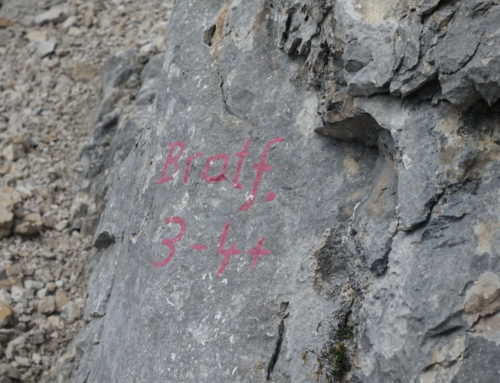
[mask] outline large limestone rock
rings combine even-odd
[[[498,17],[500,7],[497,1],[286,1],[178,1],[172,19],[162,71],[155,70],[151,82],[160,77],[156,107],[146,126],[116,134],[115,143],[136,133],[136,143],[116,157],[104,208],[94,239],[100,255],[93,274],[85,315],[88,321],[78,345],[82,358],[75,382],[302,382],[346,380],[356,382],[492,382],[500,380],[496,357],[500,351],[500,207],[499,176],[500,149]]]

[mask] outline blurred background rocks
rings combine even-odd
[[[68,381],[77,357],[74,337],[83,324],[82,311],[86,297],[88,268],[94,255],[92,236],[106,192],[106,166],[127,150],[126,143],[113,141],[115,131],[139,126],[141,109],[145,111],[155,99],[155,81],[150,81],[162,64],[161,56],[171,2],[158,0],[69,1],[47,0],[0,0],[0,180],[0,383]],[[134,121],[127,121],[132,111],[136,116]]]

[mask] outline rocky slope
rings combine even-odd
[[[85,312],[86,323],[77,345],[83,356],[74,382],[308,382],[313,381],[392,382],[492,382],[500,380],[497,359],[500,346],[500,216],[499,169],[500,6],[498,1],[383,0],[257,0],[177,1],[171,20],[163,69],[150,79],[159,86],[154,114],[138,110],[140,123],[116,133],[103,160],[112,158],[106,204],[94,238],[100,260],[92,276]],[[102,114],[103,130],[113,116],[111,108]]]
[[[149,102],[148,94],[137,94],[145,79],[140,76],[142,68],[163,50],[166,25],[171,4],[163,1],[132,1],[92,2],[76,0],[62,1],[5,0],[0,2],[0,176],[0,382],[68,382],[78,356],[73,339],[82,326],[88,276],[87,270],[95,253],[91,239],[104,194],[93,186],[97,184],[104,188],[106,184],[99,179],[89,185],[91,169],[88,152],[92,151],[94,164],[100,147],[107,145],[106,139],[90,141],[102,124],[101,117],[96,121],[96,115],[107,109],[100,104],[113,105],[114,124],[118,126],[136,109],[135,104]],[[120,72],[119,57],[128,56],[128,74],[117,80],[109,77]],[[108,133],[117,130],[108,123]]]

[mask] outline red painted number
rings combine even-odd
[[[165,221],[167,225],[171,223],[176,224],[180,226],[180,230],[178,234],[173,238],[166,238],[162,240],[162,244],[169,248],[169,253],[167,257],[163,260],[159,262],[152,262],[153,266],[158,267],[162,267],[167,265],[173,258],[175,254],[175,246],[174,244],[180,241],[184,235],[186,231],[186,223],[182,218],[178,217],[168,217]]]
[[[215,274],[220,277],[223,273],[229,262],[231,257],[235,255],[241,254],[242,251],[238,249],[236,243],[231,244],[229,248],[224,249],[227,239],[231,223],[229,222],[225,224],[223,233],[222,233],[220,242],[217,248],[217,253],[223,256],[224,258],[222,261],[221,265]]]

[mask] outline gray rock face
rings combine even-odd
[[[317,98],[313,92],[297,88],[289,82],[289,71],[299,69],[279,49],[269,44],[270,18],[262,4],[243,4],[235,9],[214,7],[200,2],[189,7],[179,7],[173,17],[177,33],[170,36],[168,44],[175,48],[167,53],[163,85],[159,94],[157,119],[146,129],[116,176],[107,207],[96,233],[107,231],[115,236],[116,244],[103,250],[86,311],[91,321],[79,378],[91,381],[258,381],[270,376],[297,376],[307,380],[314,372],[314,363],[304,369],[301,357],[305,347],[322,347],[323,337],[316,327],[341,309],[342,299],[332,303],[325,293],[319,295],[316,278],[317,260],[311,254],[325,246],[327,232],[332,226],[332,212],[345,220],[344,210],[352,209],[366,188],[366,182],[375,164],[375,151],[345,147],[313,133],[320,121],[316,113]],[[156,348],[155,356],[146,362],[137,358],[138,350]],[[217,26],[209,44],[202,42],[204,33],[214,22]],[[193,40],[180,50],[176,48],[188,33]],[[172,261],[161,267],[154,267],[153,262],[162,264],[176,248]],[[120,308],[126,301],[133,302],[126,314]],[[192,250],[192,245],[206,245],[208,250]],[[211,14],[205,23],[200,23],[199,16]],[[164,167],[169,156],[179,159]],[[169,246],[168,238],[179,238],[183,238]],[[189,160],[189,178],[185,178]]]
[[[497,2],[480,0],[467,2],[435,2],[436,6],[430,8],[422,5],[415,7],[417,2],[402,2],[398,5],[387,2],[374,2],[370,5],[360,2],[356,4],[350,1],[338,1],[335,8],[337,21],[342,20],[342,30],[339,35],[345,45],[343,58],[345,62],[346,79],[350,94],[366,96],[387,91],[396,96],[406,96],[415,92],[431,82],[437,82],[443,89],[439,97],[457,105],[469,106],[481,98],[491,105],[500,97],[498,71],[500,67],[498,31],[499,8]]]
[[[146,119],[147,109],[139,109],[140,125],[114,133],[111,154],[115,164],[104,209],[95,235],[101,257],[93,275],[85,314],[88,322],[78,344],[83,357],[75,382],[264,382],[350,381],[355,382],[426,382],[499,381],[496,357],[500,351],[500,215],[499,172],[500,152],[498,2],[492,1],[274,1],[179,1],[172,16],[165,59],[153,58],[143,72],[137,105],[147,104],[157,94],[155,112]],[[127,53],[110,62],[104,88],[109,95],[118,83],[130,81],[133,54]],[[100,114],[103,124],[112,110]]]

